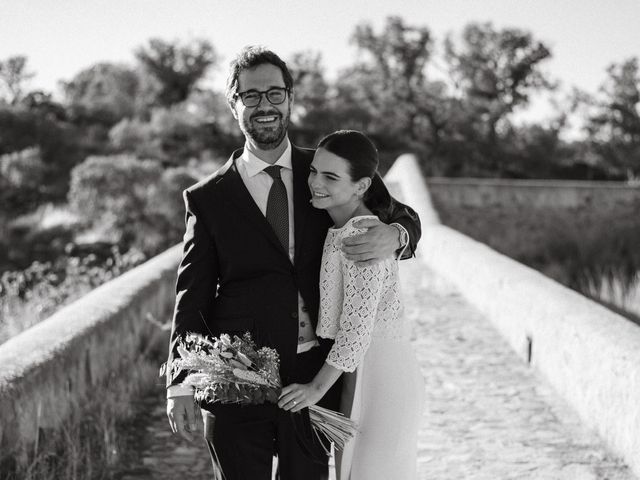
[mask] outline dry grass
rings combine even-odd
[[[117,468],[135,447],[127,434],[128,422],[138,414],[133,406],[137,400],[156,388],[160,352],[155,350],[140,356],[127,372],[114,373],[85,397],[76,400],[71,416],[65,419],[56,431],[41,431],[37,444],[29,446],[26,460],[18,455],[0,455],[0,480],[109,480],[117,478]]]
[[[437,205],[443,223],[467,235],[520,262],[538,270],[565,285],[595,299],[610,303],[623,310],[625,306],[624,298],[632,289],[638,287],[638,274],[640,270],[640,218],[637,214],[638,207],[631,205],[619,205],[610,210],[563,208],[540,208],[504,205],[484,208]]]
[[[111,257],[103,261],[98,260],[94,254],[83,257],[71,257],[63,259],[57,264],[50,262],[35,262],[28,268],[22,271],[4,272],[0,277],[0,343],[48,317],[61,307],[79,298],[98,286],[112,279],[143,262],[145,258],[140,252],[132,251],[121,254],[115,247],[111,253]]]

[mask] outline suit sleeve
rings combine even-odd
[[[394,203],[388,223],[397,223],[403,226],[407,232],[409,237],[409,242],[402,255],[400,258],[402,260],[414,257],[416,248],[421,236],[421,226],[419,217],[415,211],[410,207],[394,199]]]
[[[185,221],[186,227],[183,239],[183,253],[177,274],[176,293],[176,300],[173,317],[167,365],[171,364],[177,353],[176,349],[179,339],[187,333],[192,332],[205,335],[209,333],[205,320],[209,317],[214,299],[218,281],[218,259],[213,240],[203,223],[203,219],[197,210],[196,203],[188,191],[184,191],[183,196],[186,210]],[[167,367],[167,387],[181,382],[186,375],[184,373],[171,380],[171,370]]]

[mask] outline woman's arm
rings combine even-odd
[[[368,266],[360,266],[343,257],[341,266],[343,279],[343,303],[339,326],[334,343],[323,366],[309,384],[292,384],[283,388],[278,404],[281,408],[295,412],[318,402],[344,371],[353,372],[361,362],[370,344],[379,303],[382,296],[386,267],[380,263]]]

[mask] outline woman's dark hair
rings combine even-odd
[[[226,87],[226,96],[229,104],[233,106],[238,87],[238,79],[241,72],[245,70],[252,69],[264,64],[270,64],[276,66],[281,70],[285,86],[290,92],[293,88],[293,78],[284,61],[276,54],[263,46],[257,46],[251,45],[243,48],[235,58],[231,61]]]
[[[379,162],[377,149],[371,140],[361,132],[353,130],[339,130],[324,137],[319,143],[317,148],[322,148],[346,160],[349,164],[349,171],[352,181],[356,181],[366,177],[371,178],[372,182],[363,199],[366,206],[384,222],[388,221],[393,207],[393,199],[377,170]]]

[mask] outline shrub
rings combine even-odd
[[[132,152],[137,156],[156,159],[168,165],[185,165],[190,158],[198,158],[207,147],[211,133],[205,120],[188,111],[184,106],[180,105],[166,109],[161,107],[153,111],[149,122],[145,123],[138,120],[123,120],[112,128],[109,134],[111,143],[116,150]]]
[[[130,156],[123,155],[106,157],[90,157],[84,162],[73,169],[71,177],[71,184],[68,196],[69,204],[89,225],[100,228],[109,241],[127,246],[135,245],[145,234],[154,229],[154,221],[147,215],[149,201],[153,196],[161,180],[162,170],[157,162],[140,160]]]
[[[98,286],[118,276],[143,262],[146,258],[141,252],[134,250],[122,253],[114,246],[109,258],[101,261],[94,255],[79,257],[62,258],[56,262],[33,262],[27,269],[16,271],[6,271],[0,277],[0,343],[17,334],[51,315],[59,308],[74,301]]]
[[[73,170],[69,200],[70,205],[83,217],[95,232],[99,232],[103,239],[121,245],[124,249],[135,248],[150,256],[178,242],[183,226],[183,210],[181,198],[182,190],[196,181],[186,168],[174,168],[163,171],[158,162],[147,160],[139,160],[133,156],[122,155],[109,157],[91,157]]]
[[[40,200],[43,181],[47,172],[47,167],[42,161],[40,149],[36,146],[0,156],[0,204],[3,210],[12,214],[19,214],[34,208]]]
[[[89,145],[84,131],[80,131],[76,126],[70,123],[64,117],[64,110],[60,105],[44,100],[37,95],[32,95],[34,104],[30,105],[13,107],[4,107],[0,104],[0,155],[24,150],[35,146],[39,148],[42,160],[49,168],[46,173],[46,184],[41,184],[42,188],[50,200],[59,200],[63,198],[68,186],[68,175],[73,165],[86,156],[85,150]],[[33,208],[29,206],[26,210]]]

